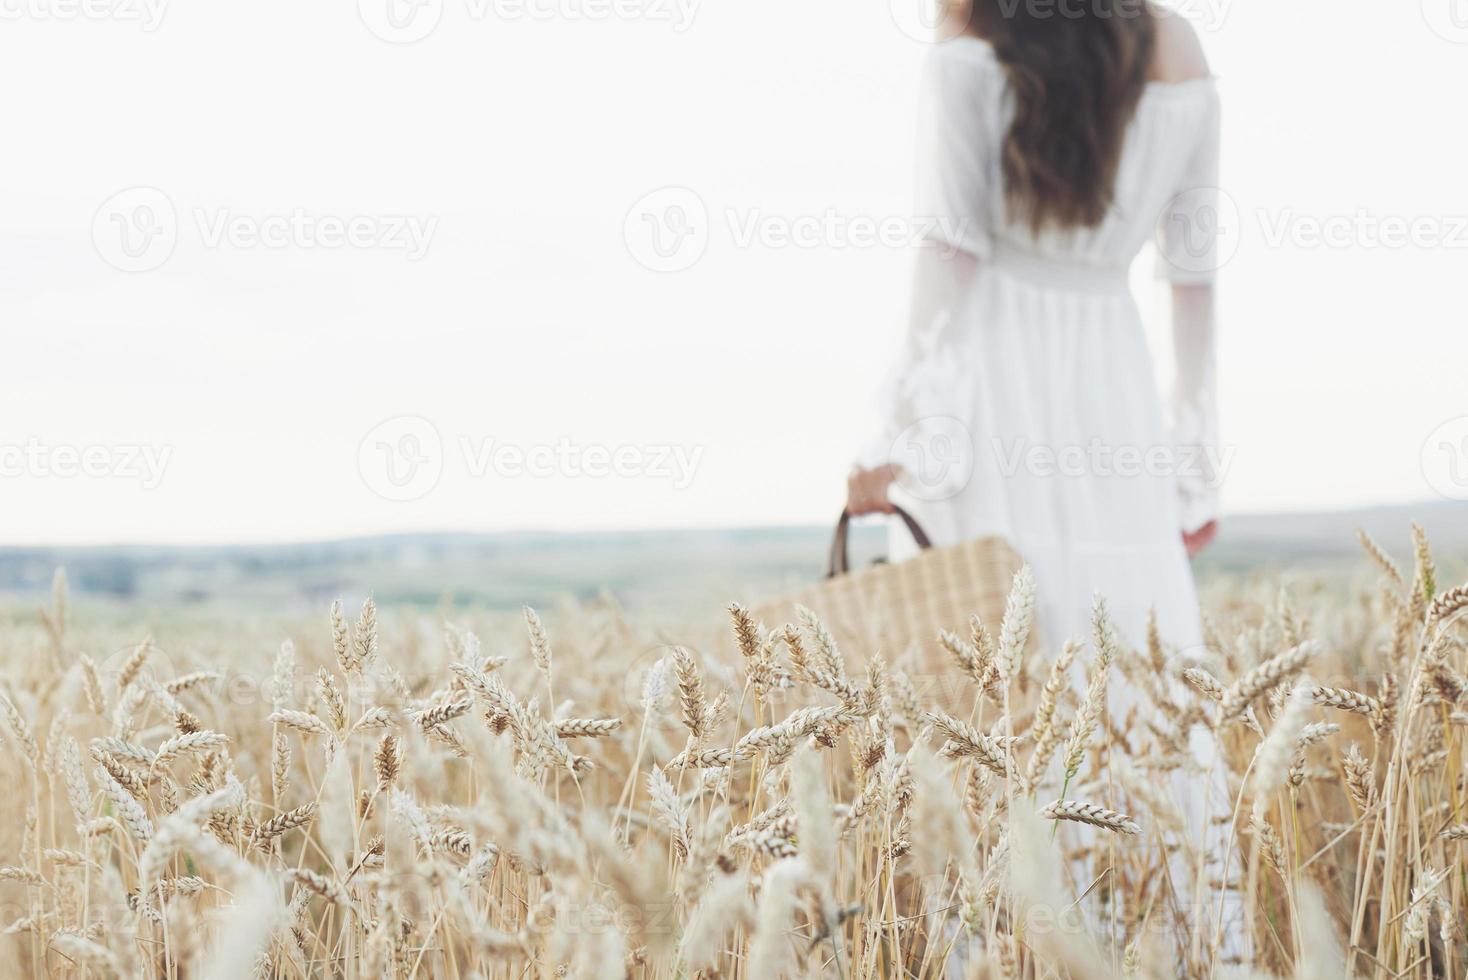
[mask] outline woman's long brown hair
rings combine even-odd
[[[1011,217],[1035,229],[1093,227],[1101,222],[1111,205],[1126,131],[1146,86],[1157,34],[1155,17],[1145,0],[973,0],[970,23],[973,31],[990,43],[1007,73],[1014,100],[1014,115],[1002,149],[1002,171]]]

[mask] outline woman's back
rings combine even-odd
[[[923,219],[938,219],[939,228],[962,229],[954,244],[984,260],[1005,253],[1050,257],[1066,262],[1123,270],[1156,234],[1172,281],[1196,281],[1211,272],[1215,189],[1219,106],[1215,85],[1200,57],[1190,57],[1185,41],[1197,45],[1185,23],[1168,16],[1186,32],[1178,42],[1176,28],[1162,30],[1152,80],[1146,84],[1126,132],[1110,205],[1098,226],[1033,229],[1029,221],[1011,213],[1002,168],[1002,152],[1015,107],[1005,69],[989,43],[966,34],[935,46],[926,69],[921,110],[917,214]]]
[[[1199,300],[1196,320],[1176,320],[1176,385],[1165,413],[1137,306],[1129,290],[1129,266],[1155,235],[1162,275],[1180,287],[1175,294],[1206,293],[1216,268],[1219,98],[1201,57],[1189,57],[1190,28],[1159,17],[1145,72],[1130,73],[1131,87],[1111,86],[1099,75],[1063,78],[1066,62],[1049,51],[1051,77],[1038,81],[1012,50],[966,34],[936,45],[925,68],[918,151],[917,214],[938,241],[919,262],[908,348],[898,366],[885,423],[863,456],[865,465],[895,464],[901,502],[918,512],[933,541],[954,542],[992,534],[1007,538],[1036,570],[1043,611],[1040,629],[1055,643],[1086,630],[1092,593],[1109,595],[1124,635],[1137,642],[1153,608],[1168,638],[1183,648],[1199,641],[1197,607],[1180,535],[1203,528],[1216,514],[1216,473],[1213,400],[1211,299]],[[1065,117],[1069,109],[1037,98],[1036,91],[1089,102],[1086,109],[1117,128],[1109,139],[1093,139],[1093,125]],[[956,439],[973,447],[957,467],[932,468],[928,458]],[[1021,106],[1041,121],[1062,116],[1054,132],[1015,122]],[[1040,206],[1016,193],[1015,179],[1028,180]],[[1102,90],[1132,107],[1100,105]],[[1063,173],[1075,186],[1045,193]],[[923,484],[923,473],[947,474],[932,485]],[[898,533],[894,553],[908,550]]]

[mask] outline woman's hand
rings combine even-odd
[[[1191,532],[1184,531],[1182,536],[1186,551],[1189,558],[1195,557],[1211,544],[1216,536],[1218,528],[1217,521],[1210,521]]]
[[[848,492],[846,508],[852,517],[875,513],[893,513],[893,506],[888,497],[889,487],[898,479],[901,469],[893,463],[870,469],[855,466],[848,477]]]

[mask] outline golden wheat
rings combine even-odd
[[[0,686],[0,770],[12,789],[0,839],[6,975],[210,977],[564,977],[762,980],[789,977],[887,978],[1208,977],[1245,963],[1255,976],[1448,978],[1465,974],[1463,862],[1468,652],[1458,621],[1468,589],[1437,590],[1438,566],[1421,531],[1414,529],[1412,583],[1373,540],[1362,540],[1382,582],[1346,595],[1241,582],[1212,606],[1204,656],[1178,657],[1153,620],[1133,651],[1097,602],[1091,634],[1048,650],[1034,641],[1035,582],[1017,575],[996,639],[981,621],[910,651],[840,648],[812,609],[792,623],[760,623],[736,603],[725,628],[664,641],[603,600],[548,617],[421,623],[365,601],[354,623],[335,602],[317,628],[284,622],[261,657],[258,641],[200,643],[164,622],[143,639],[79,622],[58,574],[50,610],[4,635],[13,656]],[[1230,792],[1221,806],[1200,806],[1214,784]],[[173,647],[211,649],[209,657],[174,658]],[[122,650],[112,666],[96,651]]]

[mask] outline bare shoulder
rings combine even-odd
[[[1209,76],[1211,71],[1197,31],[1187,18],[1166,8],[1154,7],[1157,25],[1157,43],[1150,75],[1151,80],[1170,83],[1187,81]]]

